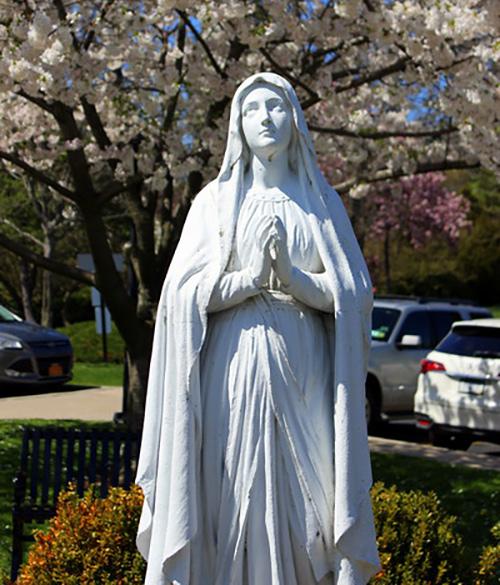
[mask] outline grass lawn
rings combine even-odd
[[[123,382],[123,364],[109,363],[86,363],[76,362],[73,367],[73,379],[70,384],[86,386],[122,386]]]
[[[462,534],[465,546],[465,554],[472,565],[476,564],[481,548],[488,540],[490,527],[500,516],[500,474],[492,471],[484,471],[438,463],[429,460],[398,455],[372,454],[373,473],[375,481],[382,481],[388,486],[394,484],[403,490],[418,489],[423,491],[434,490],[440,498],[444,509],[458,517],[458,529]],[[0,421],[0,581],[9,574],[10,566],[11,532],[11,508],[13,496],[12,479],[18,465],[20,453],[22,425],[37,425],[60,424],[66,426],[86,426],[90,424],[77,421],[62,422],[58,421],[24,420],[22,421]],[[103,423],[103,426],[109,426],[113,423]]]

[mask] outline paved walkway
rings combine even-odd
[[[29,418],[46,419],[76,419],[88,421],[112,421],[114,413],[122,410],[122,389],[118,387],[106,387],[83,389],[72,389],[68,387],[63,391],[31,395],[11,396],[4,398],[0,398],[0,419],[25,419]]]
[[[118,387],[106,387],[74,390],[69,387],[63,391],[32,395],[12,396],[0,398],[0,419],[24,419],[28,418],[51,419],[77,419],[89,421],[111,421],[115,413],[121,411],[122,405],[122,389]],[[474,452],[455,451],[423,444],[376,437],[369,437],[371,452],[399,454],[412,457],[424,457],[445,463],[464,465],[475,468],[488,469],[500,471],[500,457]]]

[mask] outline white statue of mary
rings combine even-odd
[[[162,291],[156,325],[137,482],[146,494],[137,540],[139,549],[148,562],[145,585],[364,585],[379,568],[369,493],[371,477],[364,411],[364,393],[372,297],[369,276],[343,205],[320,172],[300,105],[291,84],[277,74],[261,73],[248,78],[237,90],[232,103],[227,147],[220,174],[194,200]]]

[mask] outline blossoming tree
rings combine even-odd
[[[484,0],[457,0],[453,3],[377,0],[249,0],[199,1],[140,0],[125,3],[112,0],[2,0],[0,7],[0,89],[1,117],[0,156],[6,168],[15,168],[43,184],[82,219],[96,267],[95,275],[35,252],[0,232],[0,245],[46,268],[100,289],[129,350],[131,379],[129,409],[132,425],[141,419],[156,302],[192,196],[213,176],[220,163],[231,96],[241,79],[259,70],[273,70],[287,77],[296,87],[316,138],[316,146],[333,182],[344,192],[358,185],[436,170],[482,166],[497,168],[495,93],[495,28],[500,17],[497,2]],[[136,295],[130,294],[113,262],[106,211],[111,204],[125,208],[130,218],[130,241],[123,241],[138,283]]]
[[[384,268],[387,290],[391,292],[390,238],[401,238],[415,249],[420,249],[433,238],[438,238],[449,245],[454,245],[459,238],[463,229],[471,225],[467,217],[471,204],[465,197],[446,188],[445,184],[446,176],[442,173],[434,172],[401,179],[397,182],[385,182],[372,186],[369,203],[371,219],[368,238],[382,243],[383,249]]]

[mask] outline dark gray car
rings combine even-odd
[[[59,384],[69,381],[72,376],[73,351],[68,337],[51,329],[24,321],[0,305],[0,388],[5,389],[15,384]]]

